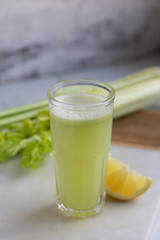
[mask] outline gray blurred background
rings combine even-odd
[[[115,64],[142,58],[149,58],[153,55],[159,54],[160,46],[160,0],[61,0],[0,0],[0,84],[2,85],[25,80],[33,79],[38,79],[68,71],[72,71],[76,69],[93,68],[101,66],[106,67]]]

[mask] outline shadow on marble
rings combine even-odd
[[[123,205],[132,204],[130,203],[135,204],[139,201],[138,197],[137,199],[127,200],[123,200],[115,199],[108,195],[106,197],[106,204],[104,205],[111,204],[113,205],[118,203],[119,204]],[[104,207],[105,209],[105,206]]]
[[[58,211],[56,203],[55,202],[52,204],[50,204],[43,207],[39,209],[36,209],[36,211],[32,211],[29,215],[23,217],[26,217],[26,221],[27,220],[31,223],[39,225],[41,223],[45,223],[46,226],[47,222],[50,226],[50,223],[56,223],[56,226],[58,223],[65,224],[67,221],[67,223],[71,223],[77,221],[81,221],[85,219],[81,218],[78,218],[66,216],[62,214]]]
[[[60,223],[62,224],[75,222],[75,221],[79,222],[92,218],[92,219],[98,217],[96,216],[100,216],[102,213],[93,216],[89,218],[83,218],[69,217],[62,214],[58,211],[56,203],[55,202],[52,204],[50,204],[43,207],[44,208],[37,209],[27,216],[27,220],[31,223],[39,225],[39,224],[44,222],[46,224],[48,223],[50,226],[50,223],[56,223],[56,224]],[[104,208],[104,212],[109,206],[110,205],[126,205],[131,204],[131,201],[122,201],[111,198],[113,197],[107,196],[106,198],[106,202]],[[133,199],[132,204],[137,202],[138,201],[134,200]]]
[[[7,171],[7,177],[11,178],[12,182],[14,180],[19,180],[29,176],[32,175],[40,174],[41,171],[43,171],[43,169],[47,163],[47,160],[43,162],[40,162],[40,163],[36,169],[32,169],[28,167],[22,167],[20,159],[20,156],[16,157],[11,157],[6,160],[6,162],[2,163],[0,163],[0,174],[4,176]]]

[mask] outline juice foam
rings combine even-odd
[[[62,118],[70,120],[77,120],[81,121],[98,119],[107,115],[112,112],[112,107],[108,107],[104,109],[104,106],[106,98],[98,95],[88,94],[84,94],[80,93],[82,94],[69,94],[58,96],[55,98],[56,100],[59,104],[58,108],[52,108],[51,111],[53,114]]]

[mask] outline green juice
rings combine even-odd
[[[64,110],[57,112],[51,110],[51,124],[53,148],[55,172],[56,178],[56,185],[59,204],[63,204],[64,208],[75,210],[84,211],[92,209],[100,203],[105,194],[104,188],[106,181],[106,159],[110,144],[112,121],[112,111],[97,110],[85,112],[76,110],[80,104],[93,104],[103,101],[100,96],[88,94],[72,94],[68,95],[60,96],[58,100],[62,100],[68,103],[74,103],[76,106],[75,111],[62,112]]]

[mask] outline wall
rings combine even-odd
[[[0,0],[0,83],[5,83],[11,81],[15,81],[48,75],[57,72],[72,69],[98,65],[142,56],[156,51],[160,46],[160,0],[62,0]]]

